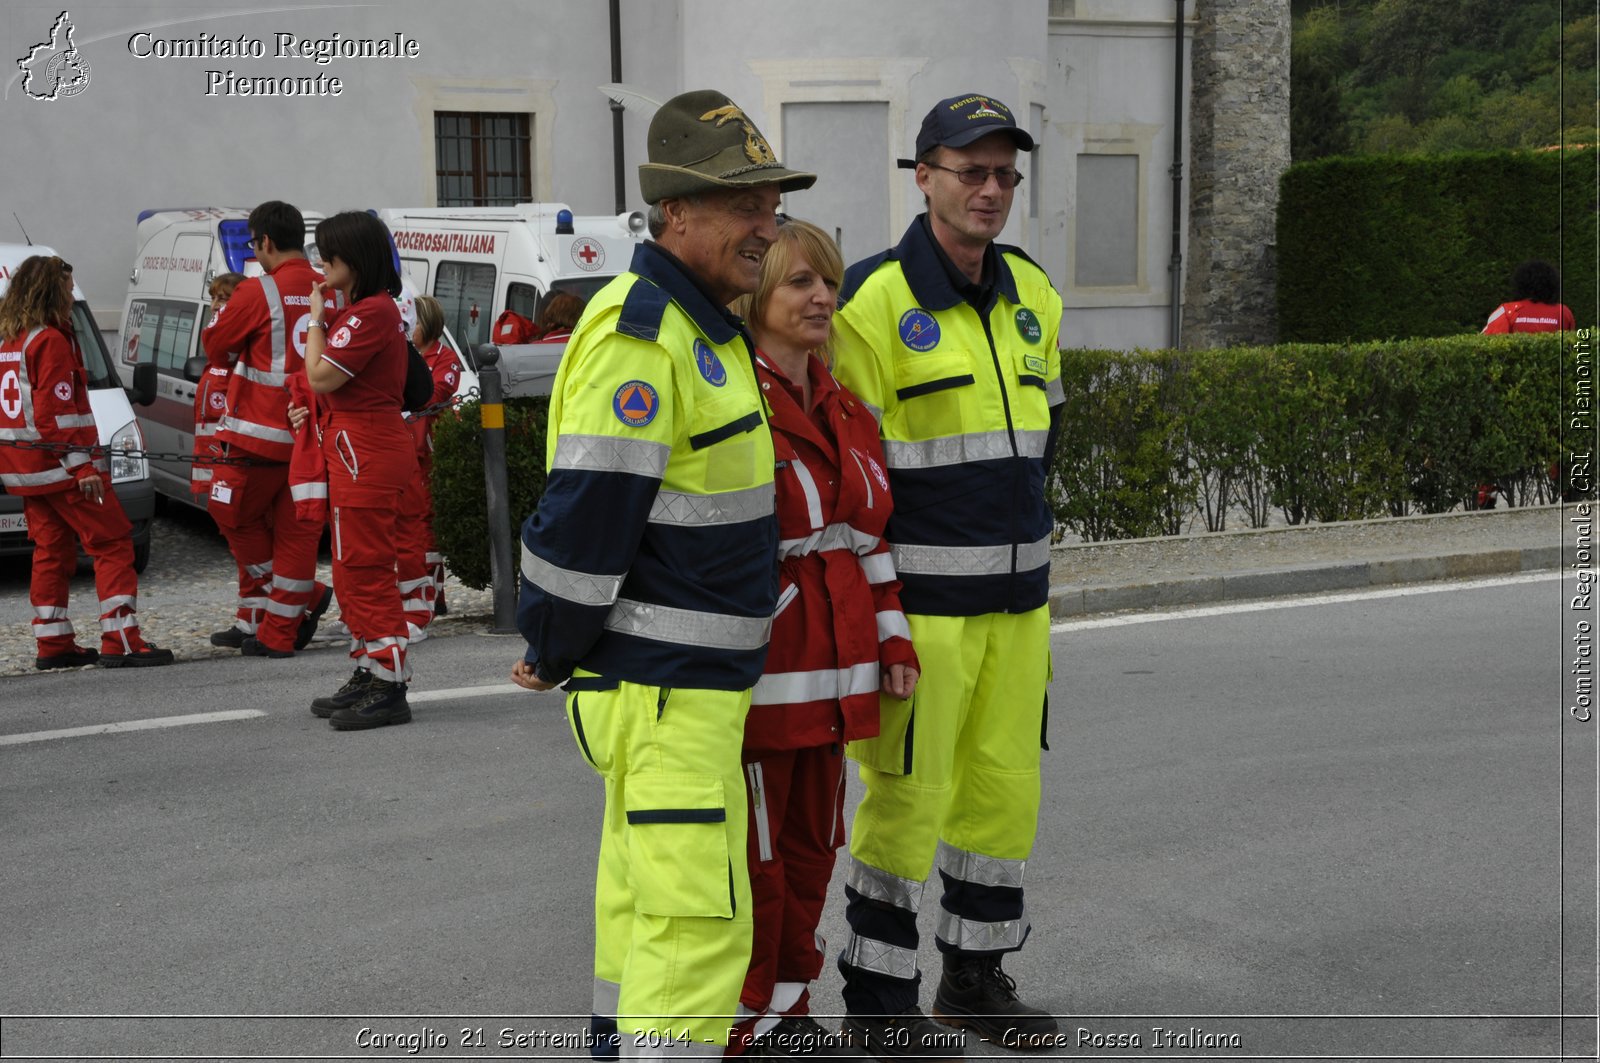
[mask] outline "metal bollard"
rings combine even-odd
[[[479,374],[480,414],[483,436],[484,466],[494,616],[490,634],[515,634],[518,630],[515,623],[518,572],[515,565],[511,537],[504,423],[503,389],[499,367],[499,350],[493,343],[475,347]]]

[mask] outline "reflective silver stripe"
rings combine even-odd
[[[617,1012],[620,995],[620,984],[595,977],[593,985],[592,1000],[592,1010],[595,1015],[614,1018]]]
[[[192,468],[191,477],[194,482],[203,482],[213,480],[213,472],[211,468],[196,466]]]
[[[129,629],[137,629],[139,625],[138,616],[132,612],[118,616],[106,617],[101,618],[99,623],[103,632],[123,631]]]
[[[409,639],[405,637],[390,636],[372,640],[368,640],[363,643],[366,652],[370,654],[381,652],[387,649],[394,648],[405,649],[409,643]]]
[[[329,498],[327,482],[313,482],[293,484],[290,489],[292,500],[299,501],[314,499],[325,499]]]
[[[425,563],[432,565],[442,563],[443,558],[441,553],[434,551],[430,551],[425,554]]]
[[[866,898],[885,902],[914,913],[919,910],[925,883],[913,881],[867,865],[853,856],[845,884]]]
[[[43,623],[36,621],[32,624],[31,633],[36,637],[42,637],[64,635],[73,635],[75,631],[71,621],[65,621],[50,623]]]
[[[1065,403],[1064,389],[1059,377],[1048,381],[1046,385],[1047,403],[1052,407]]]
[[[764,776],[761,763],[757,761],[745,765],[749,797],[753,818],[756,824],[758,845],[758,859],[762,862],[770,862],[773,858],[772,839],[768,808],[765,801]]]
[[[292,433],[286,428],[280,429],[254,423],[229,415],[222,422],[224,430],[247,437],[292,445],[294,440]]]
[[[873,507],[873,478],[869,474],[858,453],[853,449],[849,452],[856,463],[867,492],[866,505],[869,509]]]
[[[0,440],[21,441],[36,441],[40,439],[38,431],[32,426],[18,428],[0,428]]]
[[[216,434],[220,426],[220,422],[210,422],[196,425],[194,434],[198,437],[207,437]]]
[[[271,329],[271,374],[279,377],[280,381],[276,386],[283,386],[281,379],[287,370],[287,337],[285,329],[285,315],[280,292],[276,283],[269,275],[263,274],[258,278],[267,304]],[[248,376],[249,367],[241,366],[235,371]]]
[[[401,594],[405,595],[432,584],[432,576],[423,576],[410,580],[398,582],[398,589]]]
[[[273,563],[270,559],[264,562],[256,564],[246,564],[244,567],[247,573],[252,576],[258,578],[262,578],[271,574],[273,570]]]
[[[876,613],[876,625],[880,642],[896,636],[907,639],[912,638],[907,618],[902,611],[881,611]]]
[[[941,909],[936,923],[935,932],[938,939],[963,951],[982,952],[1019,948],[1029,927],[1025,914],[1022,919],[993,922],[982,922],[967,920]]]
[[[906,544],[891,546],[896,572],[929,575],[974,576],[1007,574],[1012,571],[1012,545],[973,547],[947,547]],[[1016,546],[1016,571],[1023,573],[1050,564],[1050,540],[1046,537],[1034,543]]]
[[[868,584],[880,584],[890,582],[896,579],[896,575],[892,555],[888,552],[860,557],[860,564]]]
[[[903,948],[879,941],[853,934],[841,955],[841,963],[875,973],[903,980],[914,980],[917,976],[916,950]]]
[[[771,624],[770,617],[744,617],[676,608],[619,598],[605,622],[605,630],[669,643],[735,651],[753,651],[767,645]]]
[[[886,460],[891,468],[902,469],[942,467],[972,462],[1013,457],[1010,432],[1002,430],[945,437],[917,442],[886,440],[884,444]],[[1015,432],[1017,449],[1015,457],[1042,458],[1048,434],[1046,430],[1019,430]]]
[[[109,613],[120,607],[125,606],[130,609],[137,609],[136,597],[131,595],[116,595],[99,602],[100,613]]]
[[[848,696],[875,692],[879,685],[879,666],[875,661],[840,669],[828,669],[762,674],[752,692],[752,705],[780,705],[839,699]]]
[[[90,453],[85,451],[69,451],[62,460],[63,466],[69,470],[88,463],[92,462],[92,457]]]
[[[558,568],[534,553],[524,544],[522,548],[521,571],[524,578],[530,583],[557,597],[582,605],[595,606],[609,606],[616,601],[626,574],[600,575]]]
[[[247,365],[242,365],[236,370],[237,374],[252,382],[264,386],[280,388],[285,387],[288,373],[282,372],[270,372],[256,369]]]
[[[65,619],[68,614],[66,606],[47,606],[35,606],[34,609],[36,616],[41,619]]]
[[[56,427],[62,429],[94,427],[95,421],[92,413],[80,414],[61,415],[56,417]]]
[[[274,588],[289,592],[299,592],[310,593],[316,585],[314,579],[297,580],[284,577],[274,574],[271,584]]]
[[[9,487],[19,487],[38,486],[62,482],[73,479],[72,474],[65,469],[58,468],[36,473],[8,473],[0,474],[0,482]]]
[[[771,483],[737,491],[705,495],[660,491],[653,502],[649,518],[652,523],[692,526],[703,526],[740,523],[768,516],[775,511],[775,488]]]
[[[819,493],[813,477],[804,463],[797,459],[790,462],[789,469],[798,480],[806,502],[809,527],[814,530],[822,528],[824,523]]]
[[[265,611],[274,615],[290,618],[300,617],[304,614],[306,607],[305,603],[290,604],[268,599],[264,605]]]
[[[878,537],[869,535],[847,524],[835,523],[816,531],[805,537],[780,541],[778,555],[780,559],[833,550],[845,550],[853,553],[864,554],[876,548],[879,542]]]
[[[389,682],[402,683],[409,680],[411,673],[410,659],[405,660],[401,670],[394,669],[383,663],[383,659],[375,657],[369,651],[365,659],[367,668],[376,677]]]
[[[552,472],[559,469],[579,471],[624,472],[660,479],[664,474],[671,452],[670,446],[643,439],[630,439],[606,436],[569,434],[559,437],[551,467]]]
[[[1001,859],[957,848],[940,839],[936,859],[939,870],[961,881],[992,887],[1022,888],[1026,859]]]

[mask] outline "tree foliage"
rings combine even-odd
[[[1600,138],[1596,88],[1596,14],[1592,11],[1563,20],[1560,0],[1353,0],[1295,0],[1291,71],[1291,149],[1295,162],[1342,154],[1440,153],[1594,143]]]

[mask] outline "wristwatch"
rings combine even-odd
[[[326,321],[313,318],[308,321],[308,327],[316,327],[326,330],[327,326]]]

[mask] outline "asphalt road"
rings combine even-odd
[[[1063,1056],[1541,1056],[1594,1052],[1593,1022],[1562,1024],[1559,1016],[1595,1012],[1595,728],[1566,714],[1567,619],[1556,579],[1517,577],[1484,586],[1429,585],[1343,601],[1273,603],[1257,610],[1058,624],[1041,830],[1026,881],[1033,937],[1007,964],[1029,997],[1063,1016]],[[406,1057],[407,1047],[367,1048],[381,1037],[414,1038],[423,1057],[581,1055],[550,1041],[583,1029],[590,1000],[590,903],[601,787],[575,754],[557,694],[428,695],[504,681],[517,641],[465,635],[418,646],[413,725],[367,733],[337,734],[305,711],[309,698],[339,685],[348,670],[342,653],[324,648],[287,661],[228,659],[125,674],[90,670],[0,679],[0,1057]],[[21,742],[39,732],[217,712],[237,719]],[[813,998],[815,1011],[837,1014],[839,980],[830,963]],[[831,902],[822,929],[834,952],[845,937],[841,903]],[[924,970],[938,972],[926,914]]]

